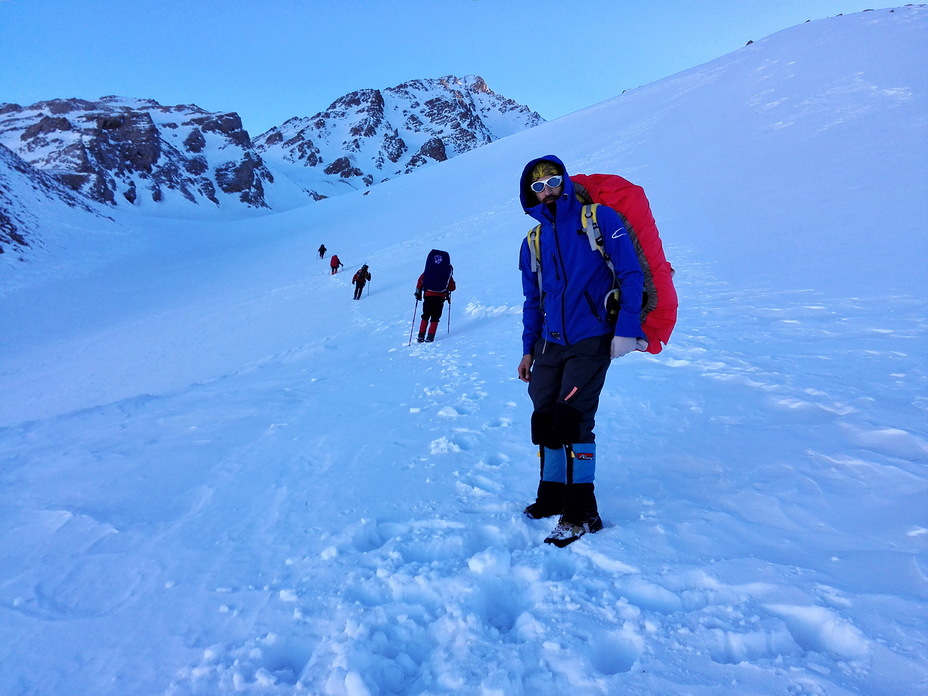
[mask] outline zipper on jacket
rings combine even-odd
[[[598,312],[596,305],[589,293],[585,291],[584,293],[584,297],[588,305],[592,315],[600,322],[604,321]]]
[[[552,222],[552,231],[557,251],[558,263],[554,265],[559,266],[562,272],[564,289],[561,293],[561,334],[565,345],[570,345],[567,335],[566,330],[567,321],[566,316],[566,302],[568,282],[568,276],[566,272],[566,268],[563,263],[563,255],[561,251],[558,233],[557,231],[556,213]]]

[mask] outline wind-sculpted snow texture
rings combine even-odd
[[[928,494],[926,234],[926,63],[912,60],[928,33],[928,9],[909,6],[801,24],[711,63],[385,184],[256,220],[208,224],[146,219],[114,210],[116,225],[136,225],[130,236],[107,232],[107,256],[76,265],[17,264],[14,284],[0,288],[0,694],[17,696],[394,695],[917,696],[928,688]],[[516,375],[521,336],[517,250],[530,222],[518,208],[517,181],[525,160],[555,151],[577,172],[619,172],[647,188],[681,299],[680,321],[664,353],[623,357],[611,366],[598,416],[598,496],[606,527],[561,550],[542,543],[555,520],[530,521],[520,515],[537,482],[537,457],[528,437],[532,407]],[[422,259],[431,247],[450,251],[458,287],[434,345],[408,344]],[[370,293],[353,302],[351,274],[365,262],[371,269]],[[334,277],[315,251],[323,241],[347,266]],[[863,220],[881,220],[880,246]]]

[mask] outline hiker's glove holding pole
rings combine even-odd
[[[417,289],[414,294],[417,301],[421,301],[422,299],[422,291]]]
[[[614,336],[612,340],[610,354],[612,359],[616,359],[636,350],[637,344],[637,339],[633,337]]]

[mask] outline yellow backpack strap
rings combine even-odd
[[[537,271],[540,264],[539,262],[540,250],[540,243],[539,239],[540,235],[541,225],[537,225],[527,233],[527,240],[530,253],[531,263],[531,269],[533,272]]]
[[[539,291],[541,290],[542,284],[542,273],[540,259],[540,239],[541,225],[537,225],[527,233],[527,243],[530,254],[531,266],[531,270],[536,273]]]
[[[600,231],[597,219],[598,204],[583,205],[581,217],[584,232],[586,233],[592,250],[599,252],[603,257],[608,267],[614,272],[613,265],[609,256],[605,249],[603,237]]]
[[[614,266],[609,255],[605,249],[603,237],[598,226],[597,215],[599,204],[583,205],[581,217],[583,228],[587,235],[592,250],[600,253],[613,277],[613,290],[609,293],[604,301],[604,305],[610,316],[614,318],[617,314],[620,301],[620,292],[617,286]]]
[[[600,204],[587,204],[582,207],[581,218],[584,232],[586,233],[592,250],[597,251],[604,254],[604,244],[602,236],[600,232],[597,220],[597,211]]]

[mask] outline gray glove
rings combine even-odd
[[[610,355],[612,359],[619,358],[637,349],[637,339],[633,337],[614,336],[612,340]]]

